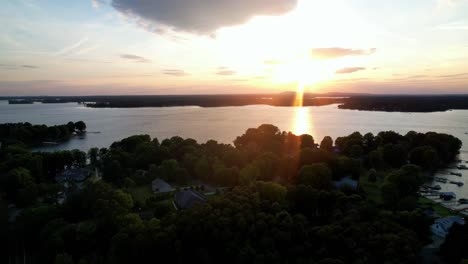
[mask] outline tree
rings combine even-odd
[[[98,148],[90,148],[88,152],[88,157],[90,160],[90,164],[93,166],[97,166],[98,162],[99,150]]]
[[[330,152],[333,150],[333,141],[331,137],[329,136],[325,136],[321,142],[320,144],[320,148]]]
[[[81,133],[86,130],[86,125],[83,121],[79,121],[75,123],[75,128]]]
[[[325,164],[321,163],[319,164],[307,165],[302,167],[299,172],[297,183],[300,184],[308,185],[317,189],[329,189],[331,186],[331,180],[332,178],[330,169]]]
[[[383,149],[383,158],[386,163],[395,168],[399,168],[400,167],[407,162],[407,154],[404,148],[401,144],[386,144]]]
[[[286,187],[276,183],[259,181],[258,183],[257,181],[257,186],[259,190],[259,193],[262,199],[265,199],[274,202],[280,202],[284,200],[286,196],[287,192],[287,191]]]
[[[315,144],[314,139],[311,135],[305,134],[304,134],[300,136],[301,149],[302,148],[315,148]]]
[[[410,195],[415,195],[418,190],[423,182],[423,178],[419,167],[415,165],[405,165],[400,169],[388,175],[386,180],[389,182],[394,184],[398,190],[399,196],[404,197]]]
[[[381,151],[377,150],[374,150],[370,152],[368,156],[368,162],[370,167],[373,168],[380,168],[384,166],[383,156]]]
[[[381,186],[381,192],[382,200],[384,203],[386,205],[390,207],[394,207],[397,205],[400,195],[399,197],[398,189],[396,185],[392,183],[386,183]]]
[[[63,254],[58,254],[55,259],[55,264],[72,264],[74,263],[72,257],[69,255],[65,253]]]
[[[372,182],[373,183],[377,181],[377,171],[374,169],[370,169],[368,173],[368,182]]]
[[[350,147],[349,155],[353,158],[359,158],[363,155],[364,151],[362,147],[359,145],[354,145]]]
[[[239,180],[242,185],[248,185],[251,183],[255,182],[258,178],[260,174],[258,167],[253,164],[249,164],[243,168],[242,169],[240,172]]]
[[[196,175],[198,179],[208,179],[211,177],[212,173],[212,169],[210,164],[207,158],[205,157],[201,157],[197,162],[194,169]]]
[[[104,181],[105,180],[114,183],[119,183],[125,178],[125,174],[126,174],[120,163],[116,160],[106,160],[103,165],[103,171],[102,169]]]
[[[76,132],[75,131],[75,123],[74,123],[70,121],[70,123],[69,121],[66,125],[70,133]]]
[[[410,151],[409,156],[409,158],[410,162],[423,168],[429,170],[433,170],[437,168],[438,168],[440,160],[439,160],[437,152],[435,149],[429,146],[419,146],[421,147],[417,147]]]

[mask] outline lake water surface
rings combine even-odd
[[[348,135],[355,131],[363,133],[371,132],[375,134],[381,131],[391,130],[404,134],[412,130],[419,132],[425,132],[432,131],[451,134],[461,139],[464,144],[461,151],[460,159],[468,161],[468,110],[462,110],[428,113],[395,113],[349,110],[338,109],[336,105],[298,108],[292,107],[277,107],[262,105],[235,107],[221,107],[213,108],[191,107],[111,108],[87,108],[76,103],[54,104],[9,105],[7,101],[0,101],[0,123],[15,122],[29,122],[33,124],[42,124],[53,125],[82,120],[87,124],[87,130],[94,133],[89,133],[83,138],[74,138],[68,142],[60,145],[46,148],[43,150],[76,149],[87,150],[92,147],[108,147],[111,143],[132,135],[141,134],[148,134],[161,140],[176,135],[186,138],[192,138],[202,142],[212,139],[225,143],[231,143],[238,136],[244,133],[246,129],[258,126],[265,123],[274,124],[282,130],[311,134],[319,143],[324,136],[329,135],[334,139],[339,136]],[[466,186],[461,188],[451,184],[440,184],[444,191],[453,191],[468,198],[468,171],[459,171],[464,174],[462,178],[455,176],[443,176],[451,179],[464,182]]]

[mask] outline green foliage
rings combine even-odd
[[[8,145],[14,143],[18,141],[30,146],[39,145],[46,141],[61,141],[68,140],[73,132],[75,132],[75,126],[72,121],[67,124],[59,125],[49,127],[45,125],[33,125],[29,123],[12,123],[0,124],[0,141]],[[86,127],[85,123],[81,121],[85,127]]]
[[[212,173],[212,169],[210,163],[206,157],[201,157],[197,162],[195,165],[194,171],[196,176],[200,179],[208,179],[211,177]]]
[[[86,125],[83,121],[79,121],[74,124],[76,129],[80,132],[82,132],[86,130]]]
[[[55,264],[73,264],[74,262],[72,258],[72,257],[65,253],[66,254],[58,254],[55,259]]]
[[[423,181],[423,178],[419,167],[414,165],[405,165],[400,169],[388,175],[386,180],[391,183],[392,183],[397,187],[399,195],[403,197],[410,195],[415,195]]]
[[[87,153],[92,166],[97,168],[103,175],[103,180],[83,183],[72,191],[65,191],[66,197],[64,204],[57,205],[57,197],[64,187],[54,182],[54,177],[65,169],[86,166],[86,154],[77,150],[46,153],[32,152],[20,142],[7,144],[0,152],[0,225],[0,234],[9,245],[9,253],[18,259],[21,253],[15,245],[21,245],[29,258],[36,263],[116,263],[143,262],[156,256],[160,260],[170,259],[179,263],[372,263],[417,263],[421,247],[428,242],[430,223],[420,210],[415,210],[417,203],[422,204],[415,195],[422,181],[419,166],[427,170],[437,169],[453,159],[460,148],[459,140],[444,134],[411,132],[404,136],[391,131],[364,135],[357,133],[336,139],[334,150],[332,138],[325,137],[319,149],[310,135],[299,136],[281,131],[273,125],[263,125],[255,129],[250,129],[235,140],[235,146],[219,143],[211,140],[199,145],[195,140],[173,137],[160,142],[146,135],[133,136],[114,143],[109,149],[92,149]],[[174,210],[172,192],[153,194],[150,181],[158,177],[182,186],[195,185],[226,187],[205,202],[184,210]],[[362,192],[346,192],[333,190],[331,181],[350,175],[359,180]],[[13,222],[6,221],[11,216],[6,204],[13,204],[22,209]],[[37,130],[46,135],[62,135],[64,131],[57,127]],[[32,137],[27,128],[15,130],[23,138]],[[75,123],[68,123],[67,130],[78,129]]]
[[[322,149],[326,151],[331,152],[333,149],[333,141],[331,137],[327,136],[325,136],[322,140],[320,144],[320,149]]]
[[[308,185],[314,188],[319,189],[323,189],[325,190],[330,188],[331,186],[332,175],[330,170],[327,165],[321,163],[319,164],[307,165],[302,167],[299,172],[298,175],[297,183],[300,184]]]
[[[286,187],[276,183],[259,181],[258,183],[257,181],[257,187],[259,191],[260,196],[262,199],[274,202],[282,202],[286,196],[287,192],[287,191]]]

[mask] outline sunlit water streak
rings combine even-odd
[[[295,104],[294,103],[295,109],[295,113],[293,129],[293,133],[297,135],[308,134],[312,134],[312,120],[309,116],[309,110],[308,108],[303,106],[304,87],[304,83],[299,83],[298,88],[296,93]]]

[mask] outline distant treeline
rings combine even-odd
[[[0,142],[10,144],[19,141],[28,145],[39,145],[46,141],[57,142],[67,140],[74,132],[78,132],[82,133],[86,128],[86,124],[82,121],[74,122],[71,121],[66,124],[50,126],[44,125],[33,125],[27,122],[25,123],[12,123],[0,124]]]
[[[257,105],[286,106],[294,106],[296,97],[295,92],[288,92],[277,94],[240,94],[218,95],[174,95],[130,96],[80,96],[58,97],[36,97],[14,98],[0,97],[0,100],[5,99],[12,99],[16,100],[23,99],[31,101],[46,103],[64,103],[75,102],[84,104],[88,107],[103,108],[120,108],[153,107],[188,106],[213,107]],[[340,104],[339,109],[350,109],[372,111],[407,112],[426,112],[445,111],[453,109],[468,109],[468,95],[376,95],[336,93],[324,94],[316,94],[308,93],[304,95],[303,106],[318,106],[334,104]]]
[[[372,111],[401,112],[433,112],[440,111],[468,109],[468,95],[445,95],[423,96],[401,96],[395,95],[393,96],[365,96],[353,97],[345,100],[343,104],[338,107],[341,109],[348,109]]]

